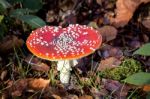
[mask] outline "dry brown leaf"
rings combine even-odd
[[[112,26],[104,26],[102,27],[97,29],[101,34],[103,39],[103,43],[105,40],[107,42],[112,40],[116,38],[117,34],[117,32],[118,32],[116,28]]]
[[[70,94],[65,97],[63,98],[66,99],[79,99],[77,95]]]
[[[38,64],[36,63],[41,62],[41,59],[37,57],[32,57],[35,56],[30,54],[24,59],[25,63],[26,61],[27,63],[32,65],[33,64]]]
[[[66,97],[67,95],[67,90],[65,89],[63,84],[57,84],[57,86],[53,87],[52,86],[50,90],[47,91],[51,91],[52,95],[56,95],[62,97]]]
[[[50,68],[47,64],[41,62],[37,64],[33,64],[31,68],[36,71],[43,72],[48,72]]]
[[[103,60],[101,60],[101,62],[97,70],[100,71],[104,71],[102,70],[114,68],[120,65],[121,63],[122,62],[118,59],[114,57],[111,57],[107,58]]]
[[[9,90],[12,96],[21,96],[23,91],[27,88],[28,82],[27,84],[27,79],[21,79],[17,81],[12,83],[12,85],[10,89]]]
[[[100,28],[98,26],[96,22],[92,21],[87,25],[90,26],[96,29],[100,32],[100,35],[102,35],[103,40],[102,38],[103,42],[107,42],[112,40],[116,38],[117,34],[117,32],[118,32],[116,28],[112,26],[106,25]]]
[[[10,51],[14,50],[14,47],[21,47],[24,43],[25,42],[21,39],[20,39],[17,37],[13,35],[12,36],[8,36],[4,37],[4,38],[0,43],[0,52],[1,54],[8,53]]]
[[[93,97],[89,95],[82,95],[84,96],[80,96],[79,99],[93,99]]]
[[[33,55],[29,55],[23,60],[26,62],[31,65],[31,69],[36,70],[34,71],[44,72],[48,72],[50,68],[48,65],[40,61],[42,60],[36,57],[33,57]]]
[[[42,78],[36,79],[32,78],[29,78],[25,79],[20,79],[17,81],[8,81],[7,84],[7,89],[5,90],[5,94],[7,97],[12,96],[12,97],[21,96],[23,92],[28,91],[33,91],[31,92],[36,91],[40,91],[44,89],[44,91],[48,90],[50,89],[49,84],[50,80],[46,80]],[[51,93],[51,91],[48,92]]]
[[[61,97],[55,94],[52,95],[53,99],[63,99]]]
[[[123,59],[124,58],[123,53],[121,49],[117,47],[111,47],[108,51],[110,56],[113,57],[120,59]]]
[[[143,91],[150,92],[150,85],[146,85],[143,87]]]
[[[103,43],[104,46],[101,47],[102,56],[103,58],[114,57],[118,59],[123,59],[124,58],[122,50],[118,47],[114,47],[107,44],[104,45]]]
[[[113,92],[113,94],[115,97],[113,98],[118,99],[126,99],[128,94],[128,92],[131,88],[132,90],[132,87],[125,84],[122,84],[118,81],[107,79],[102,79],[103,85],[104,83],[104,88],[111,92]]]
[[[116,17],[110,21],[114,24],[112,25],[115,25],[117,27],[122,27],[126,25],[132,17],[134,13],[134,12],[141,3],[146,3],[150,2],[150,0],[117,0],[116,5]]]
[[[109,95],[109,93],[106,89],[102,88],[99,90],[95,88],[93,88],[92,87],[91,92],[94,97],[94,99],[99,99],[99,97],[103,96],[104,97]]]
[[[5,78],[7,74],[7,70],[5,70],[1,72],[0,79],[3,80],[5,79],[3,78]]]
[[[28,88],[34,90],[40,90],[44,89],[49,86],[50,80],[48,80],[41,78],[36,79],[30,78],[28,80]]]

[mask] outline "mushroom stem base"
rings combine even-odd
[[[57,68],[58,71],[60,71],[60,79],[61,83],[66,84],[68,84],[70,79],[70,71],[73,69],[70,67],[77,65],[78,64],[77,60],[65,60],[61,61],[58,61]]]

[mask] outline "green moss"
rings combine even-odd
[[[131,75],[138,72],[143,71],[141,65],[141,63],[140,62],[133,59],[125,59],[120,65],[120,66],[113,69],[107,69],[100,73],[102,77],[108,78],[116,80],[122,80]]]

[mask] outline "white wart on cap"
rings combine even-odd
[[[56,61],[61,60],[68,60],[77,59],[88,55],[92,53],[101,45],[102,39],[100,33],[92,28],[84,25],[80,25],[76,24],[72,25],[72,24],[66,28],[50,26],[45,26],[41,28],[39,28],[33,31],[32,32],[28,38],[26,42],[28,49],[35,55],[39,57],[44,59]]]

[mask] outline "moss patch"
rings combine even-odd
[[[119,65],[121,66],[111,69],[107,69],[99,73],[101,77],[108,78],[116,80],[122,80],[135,73],[143,71],[142,68],[141,63],[140,62],[133,59],[126,59]]]

